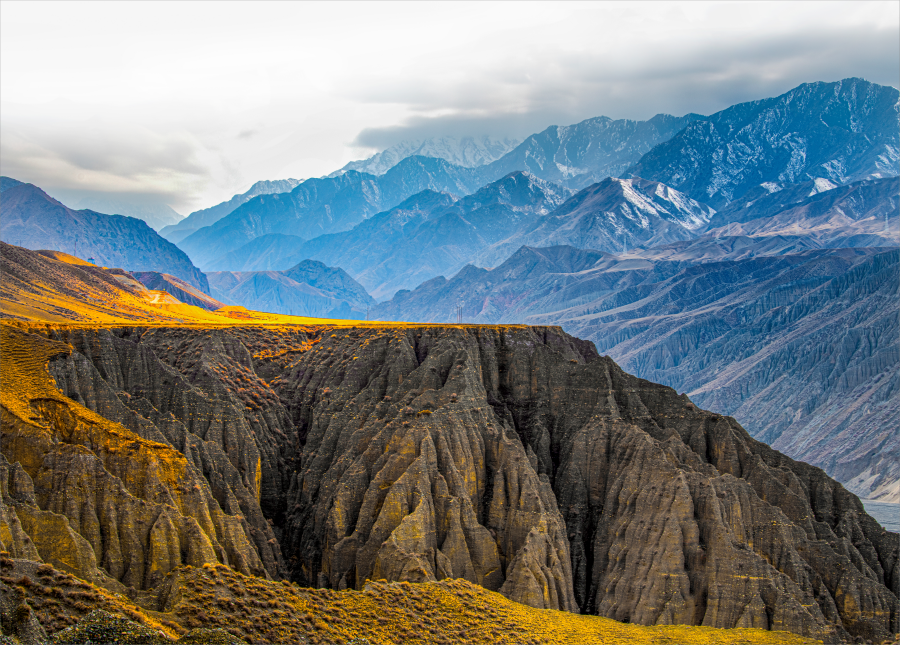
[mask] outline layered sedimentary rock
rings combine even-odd
[[[119,493],[117,508],[143,508],[134,526],[165,516],[165,530],[135,532],[135,541],[177,560],[192,517],[213,548],[211,558],[259,575],[287,575],[303,585],[363,588],[367,579],[422,581],[461,577],[531,606],[595,613],[634,623],[783,629],[830,640],[849,635],[881,640],[898,629],[898,540],[865,514],[859,500],[816,468],[798,463],[751,439],[734,420],[700,410],[668,388],[629,376],[587,344],[553,328],[407,326],[363,327],[32,329],[11,347],[48,347],[42,356],[64,396],[42,393],[27,411],[4,398],[3,453],[9,462],[6,481],[23,481],[15,462],[33,481],[35,512],[54,512],[90,544],[100,572],[126,585],[152,587],[146,566],[139,582],[113,569],[116,560],[103,539],[91,543],[87,497],[96,509]],[[41,555],[41,545],[17,510],[28,503],[27,484],[14,484],[4,499]],[[80,428],[103,415],[104,433],[65,430],[68,413]],[[122,449],[134,444],[134,455],[172,455],[165,460],[121,459]],[[80,492],[68,506],[49,493],[64,486]],[[234,564],[231,549],[242,535],[245,564]],[[183,464],[173,479],[154,474],[174,463]],[[199,521],[201,501],[212,519],[211,529]],[[49,455],[37,461],[32,446],[41,445]],[[65,478],[84,478],[80,488]],[[36,441],[50,435],[59,443]]]

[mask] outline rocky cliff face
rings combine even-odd
[[[561,324],[568,332],[590,340],[630,372],[688,393],[702,407],[734,416],[754,435],[793,457],[821,467],[863,497],[900,501],[900,461],[896,429],[900,423],[900,404],[896,396],[900,366],[897,350],[898,252],[885,249],[846,249],[812,250],[780,255],[804,238],[773,236],[705,239],[642,250],[622,257],[565,247],[538,249],[524,247],[493,271],[468,266],[451,279],[436,278],[377,307],[371,312],[374,319],[450,322],[459,302],[466,322],[485,324],[508,323]]]
[[[114,591],[149,589],[159,584],[169,571],[183,564],[226,563],[238,570],[263,577],[279,574],[279,556],[271,529],[257,506],[261,468],[258,453],[230,429],[229,422],[204,415],[195,420],[223,430],[234,450],[241,449],[244,461],[231,466],[213,432],[204,442],[169,415],[150,420],[125,405],[127,384],[136,371],[121,368],[131,360],[144,364],[144,390],[150,398],[132,405],[152,418],[152,393],[172,401],[190,415],[193,401],[167,386],[176,376],[135,346],[116,347],[113,338],[98,338],[89,348],[79,333],[66,339],[79,345],[83,354],[65,343],[28,334],[3,325],[3,383],[16,383],[16,389],[4,386],[2,402],[2,451],[7,463],[4,504],[8,527],[17,523],[31,541],[23,539],[19,530],[4,531],[3,549],[27,558],[33,547],[45,562]],[[97,355],[105,359],[100,368],[117,367],[105,381],[87,357]],[[48,361],[62,391],[57,390],[45,369]],[[203,405],[204,413],[218,412],[214,403]],[[63,392],[88,405],[79,405]]]
[[[3,395],[3,454],[6,459],[3,546],[30,554],[26,533],[40,557],[61,559],[43,536],[51,522],[67,530],[94,576],[129,588],[152,588],[157,570],[192,560],[224,562],[257,575],[288,575],[306,585],[361,588],[367,579],[420,581],[461,577],[533,606],[585,611],[636,623],[779,628],[830,639],[850,634],[879,640],[898,630],[898,541],[865,514],[859,501],[818,469],[791,460],[750,438],[733,419],[702,411],[671,389],[629,376],[587,344],[552,328],[405,326],[358,327],[15,329],[4,326],[3,375],[28,386]]]

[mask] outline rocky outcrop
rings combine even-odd
[[[70,356],[71,346],[28,334],[3,326],[3,381],[18,383],[17,390],[3,389],[2,422],[3,455],[12,466],[6,468],[8,497],[4,511],[10,531],[11,552],[33,556],[32,545],[42,560],[112,590],[152,588],[177,565],[222,562],[250,574],[264,576],[278,573],[273,533],[257,507],[257,528],[251,526],[228,490],[216,488],[220,482],[185,457],[190,452],[187,441],[177,449],[153,440],[165,438],[138,415],[130,414],[82,355]],[[61,395],[46,375],[46,361],[56,356],[55,370],[64,389],[114,418],[118,415],[138,432],[98,414]],[[172,374],[157,374],[160,395],[166,391],[161,381]],[[82,391],[71,391],[70,384],[83,383]],[[168,430],[177,431],[177,423],[161,424]]]
[[[830,640],[849,635],[881,640],[898,629],[898,540],[866,515],[857,499],[816,468],[798,463],[751,439],[734,420],[700,410],[671,389],[629,376],[587,344],[552,328],[407,326],[361,327],[52,329],[41,332],[71,345],[31,335],[31,347],[47,347],[51,371],[76,419],[89,419],[94,408],[135,445],[127,464],[115,458],[111,440],[75,441],[76,433],[57,431],[64,440],[38,468],[28,449],[32,421],[11,402],[15,424],[8,422],[4,398],[4,454],[32,477],[38,508],[74,519],[86,516],[78,495],[72,512],[48,493],[89,471],[72,460],[92,457],[101,463],[83,488],[102,498],[119,477],[118,507],[129,508],[128,495],[172,508],[157,541],[135,529],[136,540],[165,552],[198,508],[187,497],[194,485],[211,492],[205,508],[222,508],[223,520],[241,515],[245,551],[270,568],[258,536],[269,525],[290,577],[305,585],[363,589],[367,580],[410,581],[463,578],[531,606],[584,611],[636,623],[779,628]],[[102,570],[116,562],[102,543],[91,547]],[[34,408],[59,427],[65,415],[49,404]],[[180,452],[181,473],[169,480],[160,475]],[[220,536],[214,558],[231,563],[233,556]],[[146,453],[174,457],[149,462]],[[205,535],[228,535],[218,527]]]

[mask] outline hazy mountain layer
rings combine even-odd
[[[376,307],[372,316],[383,320],[456,321],[456,306],[461,303],[465,322],[560,324],[569,332],[590,340],[636,375],[667,384],[689,394],[698,404],[736,416],[755,436],[785,450],[791,456],[821,466],[863,496],[900,500],[900,474],[896,428],[900,427],[900,408],[894,395],[898,387],[897,251],[866,249],[823,250],[765,257],[764,252],[780,253],[783,247],[768,248],[771,238],[762,240],[762,249],[751,250],[754,240],[698,240],[699,251],[687,243],[670,247],[667,260],[622,258],[566,247],[523,249],[493,271],[467,266],[449,281],[439,277]],[[697,258],[718,259],[711,249],[723,243],[742,248],[746,259],[699,262]]]
[[[389,297],[399,289],[411,287],[438,275],[452,273],[473,260],[478,252],[558,207],[569,194],[568,190],[518,171],[486,186],[468,197],[456,200],[449,195],[426,191],[410,198],[392,210],[377,215],[344,233],[322,236],[303,245],[297,257],[310,257],[344,268],[377,298]]]
[[[239,272],[212,272],[208,274],[212,294],[224,302],[259,311],[320,318],[365,319],[369,307],[376,304],[362,286],[341,269],[329,267],[317,261],[306,260],[285,271]]]
[[[83,197],[74,202],[72,208],[79,210],[90,210],[104,214],[128,216],[143,220],[152,228],[157,231],[183,221],[184,217],[166,204],[162,203],[146,203],[119,195],[107,195],[100,193],[95,193]]]
[[[284,179],[282,180],[260,181],[253,184],[249,190],[244,193],[236,195],[229,200],[208,208],[193,212],[176,224],[161,229],[159,234],[174,243],[178,243],[197,230],[214,223],[232,212],[239,206],[245,203],[254,197],[260,195],[291,192],[302,180],[292,179]]]
[[[217,259],[259,236],[271,233],[289,234],[309,239],[348,229],[375,213],[390,209],[417,192],[427,189],[464,196],[515,171],[526,171],[542,179],[578,188],[622,172],[658,143],[668,139],[699,116],[676,117],[659,115],[644,122],[597,117],[571,126],[554,126],[527,139],[513,149],[510,140],[444,138],[398,145],[362,162],[353,162],[326,178],[309,180],[291,193],[293,197],[282,200],[250,200],[231,213],[227,222],[201,221],[192,214],[176,229],[165,229],[165,235],[178,243],[204,269],[209,270]],[[359,169],[380,176],[354,175]],[[477,160],[490,158],[497,160],[479,166]],[[188,227],[195,227],[196,231],[182,238]],[[204,232],[200,227],[211,225],[213,229]]]
[[[651,245],[693,238],[715,211],[660,183],[636,179],[621,179],[607,178],[578,192],[558,208],[528,226],[522,227],[477,256],[476,264],[480,266],[497,266],[523,245],[541,247],[561,245],[612,252],[620,252],[639,245]]]
[[[825,178],[837,184],[900,174],[900,93],[897,89],[852,78],[833,83],[807,83],[777,97],[735,105],[704,119],[695,121],[671,139],[658,145],[627,171],[627,175],[660,181],[716,208],[741,197],[751,189],[765,182],[797,182]]]
[[[8,181],[2,192],[0,235],[5,242],[34,250],[41,249],[58,250],[85,258],[94,258],[97,264],[135,271],[154,271],[174,275],[207,294],[209,288],[205,275],[193,265],[187,255],[177,247],[161,237],[142,220],[119,215],[107,215],[87,210],[76,211],[68,208],[31,184],[11,185]]]
[[[257,237],[235,250],[230,252],[211,262],[208,267],[208,271],[254,271],[283,270],[297,263],[297,256],[306,240],[298,236],[273,233]]]
[[[519,140],[486,136],[452,137],[447,136],[419,140],[405,141],[394,145],[365,160],[350,162],[329,176],[335,176],[350,170],[381,176],[405,158],[412,156],[421,156],[439,158],[462,167],[472,168],[485,165],[498,159],[519,144]]]
[[[289,193],[256,196],[219,221],[194,233],[178,244],[202,267],[207,267],[223,255],[239,248],[257,237],[272,233],[294,235],[308,239],[324,234],[347,230],[375,214],[393,207],[414,194],[428,189],[462,195],[471,193],[481,185],[472,170],[453,165],[443,160],[424,157],[408,157],[381,177],[350,171],[336,177],[306,180]]]

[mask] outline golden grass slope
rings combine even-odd
[[[174,639],[196,627],[220,627],[248,642],[287,643],[345,643],[356,637],[368,639],[372,645],[408,644],[412,645],[545,644],[602,643],[612,645],[631,643],[652,644],[764,644],[793,645],[817,643],[794,634],[753,629],[728,630],[682,626],[647,627],[619,623],[611,619],[526,607],[461,579],[427,583],[369,583],[364,591],[301,588],[285,582],[274,582],[239,574],[225,566],[182,567],[171,573],[158,597],[144,596],[133,600],[104,590],[51,567],[5,557],[0,558],[0,582],[18,589],[28,600],[43,626],[51,633],[73,624],[93,609],[103,609],[159,630]]]
[[[92,326],[138,322],[145,325],[166,324],[199,324],[228,326],[238,324],[314,324],[353,325],[360,321],[336,320],[274,314],[251,311],[238,307],[224,307],[214,312],[182,303],[166,292],[149,290],[121,270],[98,267],[73,256],[56,251],[36,252],[0,242],[0,318],[20,321],[58,323],[88,323]]]
[[[172,608],[176,622],[189,626],[236,627],[238,635],[249,641],[296,642],[304,638],[314,643],[339,643],[361,636],[374,644],[389,645],[396,643],[422,644],[531,643],[537,644],[592,643],[624,644],[629,643],[806,643],[815,642],[793,634],[752,629],[728,630],[682,626],[649,627],[619,623],[611,619],[552,610],[540,610],[516,603],[463,579],[426,583],[368,583],[363,591],[347,590],[307,589],[251,578],[236,573],[221,565],[198,569],[183,569],[171,575],[181,577],[182,600]]]

